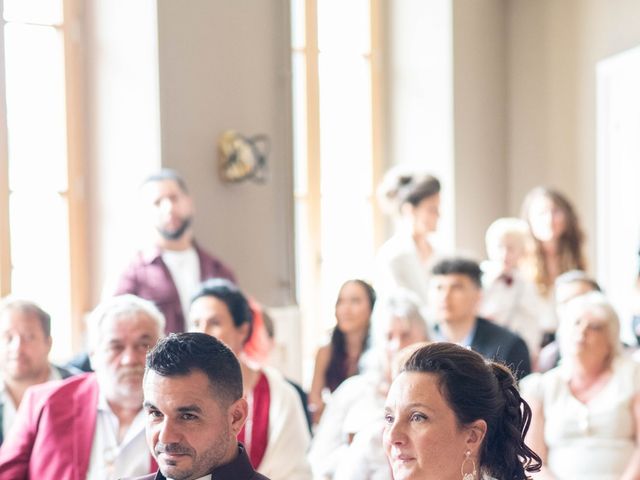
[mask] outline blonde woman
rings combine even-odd
[[[591,292],[568,301],[560,311],[560,326],[558,332],[562,361],[559,366],[543,374],[535,374],[521,381],[521,388],[533,411],[532,423],[527,439],[531,446],[542,457],[544,468],[536,478],[561,480],[571,478],[586,480],[640,479],[640,451],[638,444],[640,437],[640,365],[622,354],[619,336],[619,321],[615,311],[600,292]]]
[[[541,316],[543,322],[542,326],[546,334],[545,344],[552,339],[557,326],[557,318],[554,311],[553,286],[556,279],[561,274],[570,270],[581,270],[586,271],[587,267],[583,251],[584,235],[577,215],[570,201],[559,191],[546,187],[536,187],[528,193],[524,200],[521,217],[527,221],[533,238],[533,250],[529,256],[525,270],[535,283],[542,298],[546,300]]]

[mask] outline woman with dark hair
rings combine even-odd
[[[256,470],[274,480],[311,480],[310,467],[305,455],[310,439],[302,404],[296,391],[277,370],[264,366],[259,368],[246,356],[244,349],[252,332],[254,317],[247,298],[233,283],[225,279],[218,278],[205,281],[192,299],[189,316],[191,330],[208,334],[224,342],[239,359],[245,395],[249,406],[247,421],[238,436],[238,440],[242,442],[253,466]]]
[[[584,235],[574,208],[566,196],[554,189],[540,186],[535,188],[528,193],[523,202],[522,209],[522,218],[527,221],[533,238],[533,251],[529,254],[528,265],[529,275],[536,285],[540,294],[548,300],[546,310],[541,317],[541,325],[547,335],[544,344],[552,339],[557,325],[557,320],[554,309],[553,292],[554,283],[557,277],[563,273],[572,270],[579,270],[586,271],[586,262],[583,252]]]
[[[332,332],[330,343],[319,348],[316,358],[314,374],[309,395],[309,410],[311,411],[314,425],[318,423],[324,407],[323,392],[327,389],[331,393],[347,378],[358,373],[358,365],[361,355],[368,347],[370,321],[377,294],[367,282],[355,278],[344,283],[340,289],[336,303],[335,312],[337,323]]]
[[[375,287],[382,296],[399,287],[411,290],[419,296],[423,304],[427,304],[429,271],[434,257],[434,248],[431,235],[436,231],[440,213],[440,181],[431,175],[402,166],[393,168],[387,173],[378,189],[378,197],[382,207],[391,215],[399,220],[397,232],[381,246],[376,257]]]
[[[373,316],[372,329],[372,345],[365,355],[362,362],[362,372],[345,380],[330,397],[323,415],[317,427],[308,456],[314,476],[319,479],[337,478],[345,464],[353,460],[353,454],[349,448],[352,441],[360,431],[380,420],[380,416],[391,380],[391,366],[399,351],[411,344],[429,340],[427,323],[420,310],[421,304],[416,294],[405,289],[398,289],[377,303]],[[345,478],[354,478],[351,474]]]
[[[395,480],[429,479],[446,480],[478,480],[482,479],[513,480],[527,480],[527,473],[540,470],[541,461],[538,455],[525,445],[524,438],[531,420],[531,410],[526,402],[521,398],[511,371],[500,363],[489,361],[471,350],[451,343],[439,342],[422,347],[410,357],[392,384],[385,406],[385,419],[384,446],[392,468]]]

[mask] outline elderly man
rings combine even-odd
[[[155,462],[149,454],[144,437],[144,413],[142,409],[142,384],[146,354],[162,335],[164,330],[164,317],[152,303],[131,295],[109,298],[95,309],[88,321],[90,358],[95,372],[76,376],[63,381],[39,385],[28,389],[22,402],[13,428],[0,449],[0,478],[13,479],[33,478],[62,479],[88,478],[113,479],[147,473],[155,469]]]
[[[0,445],[6,436],[15,418],[17,410],[28,387],[48,381],[64,379],[76,372],[49,363],[48,357],[52,344],[50,316],[35,303],[24,300],[7,298],[0,303]]]
[[[194,211],[193,202],[188,192],[185,181],[173,170],[166,169],[150,176],[143,182],[141,189],[142,198],[155,231],[154,245],[147,249],[138,253],[118,279],[115,289],[116,294],[130,293],[152,301],[156,304],[166,317],[166,333],[185,331],[185,320],[191,297],[198,288],[201,281],[209,278],[220,277],[235,281],[233,272],[218,259],[205,251],[195,242],[192,226]]]
[[[147,442],[159,466],[159,472],[139,480],[161,480],[169,478],[177,480],[268,480],[255,471],[243,446],[236,439],[247,417],[248,405],[243,396],[243,386],[240,364],[231,350],[222,342],[206,334],[200,333],[184,333],[170,336],[160,342],[147,358],[144,386],[144,405],[147,415]]]

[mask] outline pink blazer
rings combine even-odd
[[[80,480],[84,480],[87,474],[96,422],[98,399],[98,384],[94,372],[72,377],[61,382],[51,382],[29,388],[20,405],[17,417],[7,438],[0,448],[0,478],[16,480],[34,478]],[[149,473],[155,471],[158,467],[151,456]]]

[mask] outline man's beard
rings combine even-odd
[[[203,451],[197,452],[190,446],[177,443],[166,444],[158,442],[154,447],[154,455],[159,464],[159,468],[164,476],[178,480],[195,477],[197,478],[211,472],[221,465],[229,447],[227,442],[231,440],[231,432],[228,424],[224,424],[220,426],[220,431],[213,435],[213,440],[209,448]],[[159,459],[161,453],[179,453],[189,455],[192,460],[191,465],[181,468],[172,462],[162,462]]]
[[[165,230],[161,228],[157,229],[160,234],[165,240],[169,240],[171,241],[180,239],[191,225],[192,217],[186,217],[182,222],[180,226],[176,229],[172,231]]]

